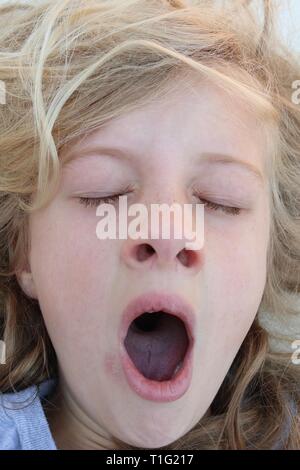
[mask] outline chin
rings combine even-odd
[[[163,433],[163,427],[159,427],[159,422],[154,423],[152,422],[152,426],[147,426],[131,427],[130,432],[131,433],[125,432],[118,438],[123,442],[127,444],[132,446],[137,447],[144,449],[153,449],[162,447],[167,446],[171,444],[184,435],[188,430],[186,426],[182,427],[177,424],[179,423],[175,421],[173,425],[170,421],[168,427]]]

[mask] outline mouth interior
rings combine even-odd
[[[151,380],[162,381],[171,379],[180,368],[188,348],[189,342],[187,332],[183,321],[176,316],[162,311],[157,312],[145,312],[135,319],[130,325],[124,343],[126,349],[129,356],[136,367],[142,375]]]

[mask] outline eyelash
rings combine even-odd
[[[93,198],[83,197],[79,197],[79,202],[82,204],[86,207],[96,207],[100,204],[106,203],[111,204],[113,204],[117,202],[120,197],[128,194],[133,191],[134,188],[132,186],[128,185],[119,193],[108,196]]]
[[[127,194],[126,191],[118,194],[103,197],[93,198],[83,197],[79,197],[79,202],[86,207],[96,207],[102,203],[106,203],[113,204],[117,202],[120,197]],[[240,208],[218,204],[200,197],[200,196],[196,195],[202,204],[203,204],[207,207],[213,210],[221,210],[227,214],[236,216],[240,214],[242,209]]]
[[[119,194],[108,196],[96,198],[90,198],[80,197],[79,200],[80,203],[87,207],[96,207],[100,204],[103,203],[107,203],[112,204],[116,203],[120,196],[125,195],[125,193],[123,194]]]
[[[215,203],[199,197],[199,200],[206,206],[204,207],[208,207],[213,210],[220,210],[226,213],[227,214],[235,216],[240,215],[242,209],[237,207],[232,206],[228,206],[220,204]]]

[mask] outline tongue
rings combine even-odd
[[[146,378],[157,381],[170,380],[177,366],[184,357],[188,346],[188,337],[183,322],[175,316],[167,314],[163,312],[157,313],[147,313],[140,317],[137,322],[132,322],[124,342],[125,346],[130,357],[137,368]],[[154,322],[150,328],[146,324],[147,318]],[[154,321],[154,315],[156,320]]]

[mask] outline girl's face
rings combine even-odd
[[[63,167],[58,191],[48,206],[30,216],[31,248],[29,262],[34,284],[33,296],[38,299],[47,329],[57,354],[60,371],[61,389],[69,413],[82,436],[94,446],[115,437],[131,445],[152,448],[168,445],[191,429],[207,412],[256,315],[263,294],[266,278],[266,260],[269,237],[269,201],[265,142],[259,125],[240,104],[213,87],[195,82],[178,93],[114,120],[68,148],[68,155],[72,157]],[[167,401],[143,396],[130,385],[121,362],[119,334],[124,308],[138,296],[154,292],[158,294],[177,295],[194,309],[194,344],[192,354],[191,382],[183,394]],[[78,197],[94,197],[119,193],[130,184],[133,189],[127,203],[195,203],[195,187],[204,198],[217,204],[241,208],[237,214],[206,205],[204,224],[204,246],[187,261],[183,254],[185,240],[167,239],[114,239],[100,240],[96,235],[96,226],[99,221],[95,207],[82,205]],[[115,149],[109,152],[102,150],[87,152],[96,145]],[[140,256],[146,243],[152,247],[145,256]]]

